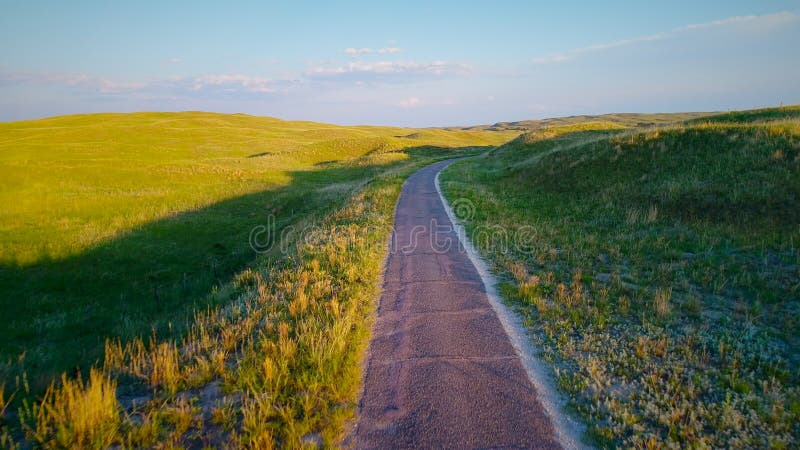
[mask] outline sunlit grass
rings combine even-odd
[[[20,411],[20,416],[29,437],[44,447],[104,449],[111,445],[118,438],[118,430],[121,419],[116,396],[116,383],[96,369],[92,369],[86,383],[79,377],[73,379],[63,375],[60,383],[51,385],[41,402],[30,404],[26,403]]]
[[[110,339],[106,345],[105,362],[84,385],[65,377],[58,388],[51,388],[41,404],[30,406],[23,416],[28,439],[47,447],[62,445],[83,448],[94,448],[97,441],[145,448],[164,443],[173,446],[222,446],[268,448],[300,448],[306,445],[336,446],[355,410],[363,355],[367,342],[395,204],[404,178],[432,159],[418,158],[379,175],[337,209],[320,220],[318,227],[298,242],[290,258],[264,258],[252,268],[243,271],[217,292],[222,306],[197,314],[182,340],[138,339],[125,343]],[[106,397],[117,380],[125,385],[121,399]],[[97,420],[89,430],[75,424],[90,423],[84,416]],[[82,406],[88,399],[95,399],[91,411]]]
[[[292,181],[291,171],[311,169],[315,164],[357,157],[372,152],[385,152],[421,145],[447,146],[484,145],[502,142],[502,134],[459,131],[425,130],[420,134],[408,129],[385,127],[344,127],[308,122],[291,122],[253,116],[204,113],[139,113],[78,115],[23,122],[0,123],[0,202],[4,205],[0,218],[0,264],[26,266],[43,259],[57,260],[76,254],[137,226],[184,210],[202,207],[221,200],[286,185]]]
[[[204,113],[140,113],[83,115],[0,124],[0,290],[3,341],[0,345],[0,378],[11,381],[24,370],[28,373],[33,390],[41,393],[62,370],[84,370],[102,358],[105,338],[131,339],[155,333],[159,337],[180,336],[192,319],[193,311],[216,306],[218,298],[210,294],[258,256],[248,244],[249,231],[274,215],[277,231],[292,225],[309,224],[340,204],[374,175],[430,148],[498,144],[514,134],[473,131],[415,130],[386,127],[348,127],[247,116]],[[168,382],[173,377],[168,366],[150,375]]]
[[[420,165],[514,137],[509,133],[336,126],[235,115],[142,113],[75,116],[0,125],[0,173],[4,174],[1,198],[11,206],[2,212],[2,300],[3,328],[2,407],[14,396],[14,405],[0,417],[0,445],[33,444],[44,447],[100,448],[110,444],[133,448],[163,446],[299,447],[311,443],[336,444],[354,411],[362,357],[396,198],[403,180]],[[268,215],[275,215],[278,229],[309,230],[289,235],[288,253],[255,254],[248,244],[250,228],[264,224]],[[42,398],[38,389],[50,385]]]

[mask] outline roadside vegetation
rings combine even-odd
[[[442,173],[442,187],[450,201],[463,198],[474,204],[474,214],[462,218],[476,245],[501,277],[501,292],[524,318],[576,414],[587,422],[591,441],[603,447],[644,448],[795,448],[800,440],[800,247],[800,106],[715,115],[671,126],[622,129],[617,124],[573,125],[531,131],[483,156],[455,164]]]
[[[0,125],[1,200],[10,207],[2,212],[0,287],[3,341],[0,389],[0,448],[33,445],[51,448],[162,447],[296,447],[334,444],[354,411],[363,353],[396,199],[404,177],[422,165],[507,140],[514,134],[368,127],[346,127],[245,116],[198,113],[150,113],[76,116]],[[295,229],[269,251],[258,255],[249,245],[249,233],[256,225],[269,225],[269,216],[275,217],[275,233]]]

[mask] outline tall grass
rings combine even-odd
[[[20,417],[28,437],[44,447],[104,449],[114,443],[118,436],[121,419],[116,396],[116,382],[97,369],[92,369],[88,380],[85,384],[80,376],[72,380],[63,374],[60,385],[52,384],[40,402],[33,404],[26,404],[20,411]]]
[[[8,428],[6,424],[6,413],[13,397],[6,398],[5,384],[0,384],[0,447],[7,448],[13,448],[15,445]]]

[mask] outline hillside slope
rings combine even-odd
[[[512,137],[513,133],[402,129],[387,127],[349,127],[239,115],[189,112],[177,113],[91,114],[0,124],[0,290],[0,332],[4,337],[0,346],[0,383],[11,384],[20,367],[25,370],[35,391],[41,391],[60,371],[84,369],[102,357],[105,338],[129,339],[145,335],[179,335],[193,311],[214,304],[207,295],[258,256],[249,243],[249,233],[273,216],[277,230],[323,216],[373,177],[404,161],[461,147],[495,145]]]
[[[582,115],[542,119],[507,122],[500,122],[490,125],[484,125],[461,128],[467,130],[508,131],[532,131],[550,128],[577,125],[589,122],[602,122],[609,123],[626,128],[631,128],[649,126],[660,126],[676,124],[689,120],[700,120],[718,113],[704,112],[691,112],[687,113],[655,113],[651,114],[641,113],[620,113],[596,115]]]
[[[203,113],[88,114],[0,125],[0,201],[4,203],[0,225],[0,332],[0,447],[91,448],[209,447],[298,448],[315,441],[331,447],[341,438],[345,422],[354,414],[364,353],[395,202],[404,179],[419,167],[440,159],[477,152],[512,138],[514,133],[378,127],[347,127],[246,116]]]
[[[443,187],[452,202],[461,202],[468,228],[482,251],[506,278],[502,293],[516,303],[556,371],[559,383],[589,427],[594,440],[603,445],[630,447],[687,446],[735,447],[791,447],[800,441],[800,341],[796,332],[800,320],[800,106],[720,115],[679,126],[642,130],[579,131],[555,128],[526,134],[482,157],[456,164],[442,175]]]

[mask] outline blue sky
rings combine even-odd
[[[800,102],[800,1],[682,1],[658,2],[498,1],[310,2],[96,1],[0,1],[0,122],[90,111],[201,110],[244,113],[346,124],[386,124],[420,126],[466,125],[587,113],[725,110]]]

